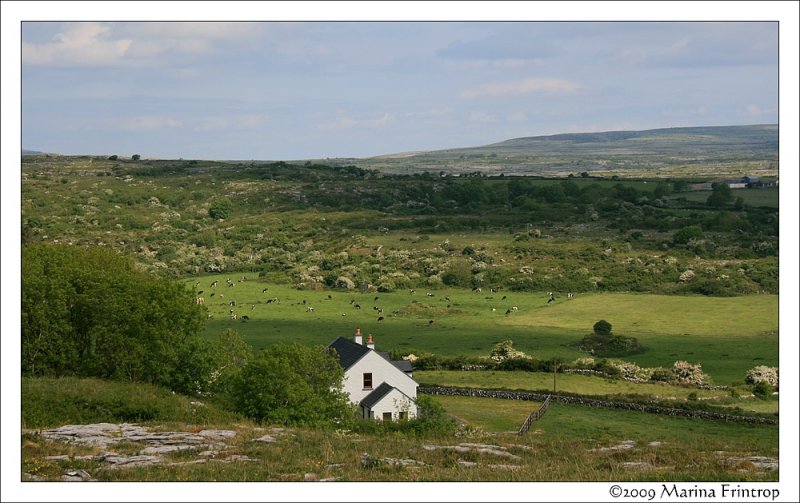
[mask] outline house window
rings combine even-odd
[[[366,389],[372,389],[372,373],[364,373],[363,376],[363,388]]]
[[[398,419],[400,420],[404,420],[408,419],[408,413],[405,411],[400,411],[398,414]]]
[[[390,412],[384,412],[383,415],[383,420],[386,421],[391,421],[392,419],[392,413]]]

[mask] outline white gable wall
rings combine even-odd
[[[410,377],[374,351],[369,351],[361,359],[345,371],[345,377],[343,383],[343,390],[349,394],[351,402],[358,403],[381,384],[385,382],[397,389],[415,401],[417,394],[417,383]],[[363,389],[363,373],[372,373],[372,389]]]
[[[371,418],[377,420],[383,420],[383,413],[392,413],[392,420],[396,420],[400,419],[400,412],[407,412],[407,419],[411,419],[417,416],[417,409],[416,405],[412,400],[397,389],[393,389],[372,407],[371,411],[363,411],[365,419]]]

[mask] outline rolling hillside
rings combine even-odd
[[[749,125],[744,126],[691,127],[656,129],[652,130],[565,134],[517,138],[479,147],[393,154],[355,161],[356,165],[388,172],[405,173],[411,170],[436,170],[448,172],[481,172],[487,174],[567,175],[585,172],[614,173],[646,173],[651,176],[665,170],[685,172],[686,168],[694,168],[704,173],[712,171],[723,175],[749,173],[777,176],[778,162],[778,125]]]

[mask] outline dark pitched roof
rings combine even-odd
[[[390,392],[395,388],[387,383],[383,382],[363,399],[360,404],[363,407],[370,409]]]
[[[411,362],[406,360],[391,360],[388,352],[377,352],[378,354],[391,363],[397,368],[407,373],[413,371],[413,367]]]
[[[343,337],[339,337],[328,346],[328,347],[336,350],[339,360],[340,365],[346,370],[362,358],[371,349],[366,346],[361,345],[349,339]]]

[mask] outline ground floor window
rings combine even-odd
[[[400,420],[404,420],[408,419],[408,414],[406,411],[402,411],[398,413],[398,419]]]
[[[390,412],[384,412],[383,415],[383,420],[386,421],[391,421],[392,419],[392,413]]]

